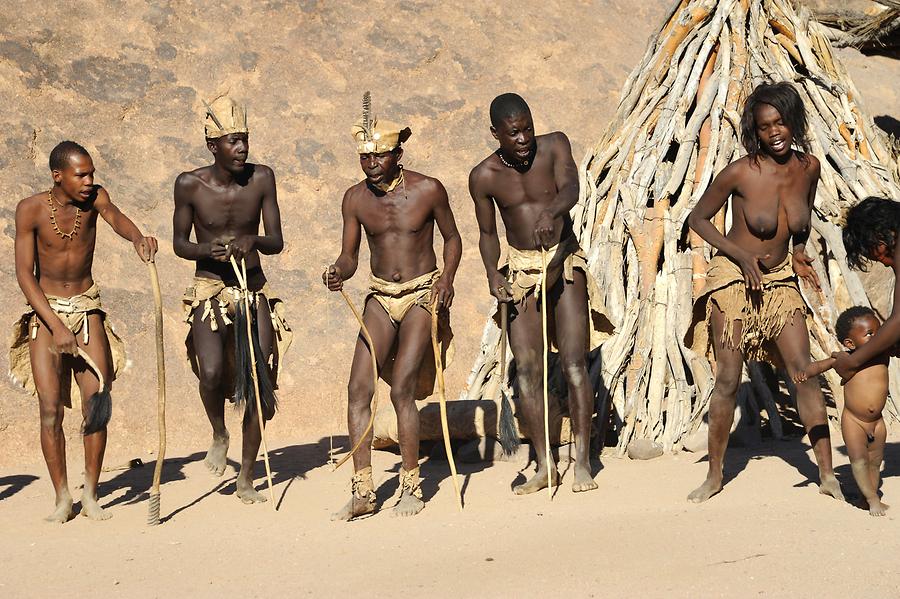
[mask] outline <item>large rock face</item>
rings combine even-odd
[[[46,156],[58,141],[71,138],[87,146],[94,158],[100,182],[109,189],[114,201],[146,231],[160,238],[169,388],[169,434],[174,442],[205,446],[208,430],[193,376],[183,358],[184,334],[179,299],[192,274],[192,265],[174,256],[171,249],[171,188],[176,174],[209,162],[202,134],[202,100],[225,90],[249,106],[252,160],[272,165],[276,173],[286,241],[285,252],[263,262],[271,281],[290,303],[296,337],[281,384],[281,412],[271,427],[276,437],[344,430],[345,385],[356,327],[341,299],[322,288],[319,274],[339,253],[341,195],[361,175],[349,135],[364,89],[372,90],[376,114],[412,126],[404,160],[406,167],[439,177],[448,189],[465,244],[453,316],[458,342],[456,361],[447,373],[448,394],[455,398],[461,391],[477,350],[489,298],[477,249],[477,230],[466,188],[468,170],[494,148],[488,129],[487,105],[498,92],[519,91],[531,103],[539,131],[562,129],[572,138],[577,162],[600,135],[615,107],[621,86],[671,3],[626,1],[449,4],[440,2],[178,2],[96,1],[51,4],[7,1],[4,12],[15,16],[16,28],[5,28],[0,45],[0,121],[6,143],[0,158],[7,200],[0,210],[3,285],[0,292],[7,327],[19,315],[24,300],[15,283],[13,261],[14,210],[17,200],[50,185]],[[104,291],[104,302],[129,348],[132,365],[114,386],[115,414],[110,430],[112,446],[144,451],[155,445],[155,368],[152,307],[148,277],[129,244],[101,224],[94,275]],[[6,385],[0,405],[0,455],[37,455],[37,402]],[[878,83],[896,79],[900,67],[886,58],[867,59],[846,51],[844,56],[874,115],[898,115],[895,88]],[[349,284],[352,296],[360,302],[367,275],[365,246],[359,275]],[[67,430],[73,436],[81,419],[70,415]]]

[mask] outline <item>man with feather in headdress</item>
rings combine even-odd
[[[363,100],[363,119],[351,129],[365,179],[346,190],[342,203],[343,230],[341,255],[323,274],[323,283],[335,292],[357,271],[361,229],[365,231],[371,255],[370,264],[372,275],[363,318],[371,337],[380,375],[391,385],[390,397],[396,412],[402,463],[400,471],[400,499],[393,512],[397,516],[415,515],[424,508],[419,475],[419,415],[414,401],[432,394],[434,379],[430,308],[436,303],[440,315],[439,342],[443,359],[447,360],[450,342],[449,311],[454,295],[453,283],[462,252],[461,240],[444,186],[437,179],[403,168],[400,162],[404,152],[401,144],[411,136],[410,129],[372,116],[368,91]],[[370,404],[375,390],[370,349],[360,334],[355,349],[348,388],[348,421],[351,446],[358,449],[353,455],[352,498],[332,519],[347,520],[375,511],[375,489],[372,478],[371,457]],[[435,223],[443,239],[443,271],[439,270],[433,244]]]

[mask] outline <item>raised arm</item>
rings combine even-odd
[[[557,191],[556,195],[535,222],[535,242],[546,247],[552,246],[556,241],[555,221],[560,218],[567,218],[571,210],[578,201],[579,189],[578,170],[573,158],[570,141],[564,133],[556,132],[549,136],[555,184]]]
[[[132,242],[139,257],[146,262],[153,261],[158,248],[158,244],[155,238],[143,235],[138,228],[111,200],[107,191],[103,187],[98,187],[94,206],[100,215],[111,227],[121,237]]]
[[[688,216],[688,226],[706,241],[738,263],[744,275],[745,283],[748,287],[758,291],[761,287],[762,275],[759,265],[759,260],[765,258],[748,252],[730,240],[717,229],[712,220],[725,203],[730,195],[736,191],[741,167],[741,163],[736,161],[730,164],[717,175]]]
[[[801,231],[792,234],[792,265],[795,273],[816,289],[820,289],[820,284],[818,276],[812,265],[812,259],[806,252],[806,245],[811,231],[812,221],[811,215],[814,205],[817,186],[820,175],[820,163],[815,156],[809,155],[809,166],[807,167],[811,177],[807,202],[810,217],[806,227]]]
[[[434,289],[439,306],[450,308],[454,296],[453,283],[461,259],[462,249],[462,241],[450,205],[447,192],[442,184],[438,181],[434,180],[437,188],[435,196],[435,205],[434,214],[436,223],[443,239],[443,272]]]
[[[342,199],[342,245],[341,252],[338,258],[323,274],[323,282],[332,292],[342,289],[343,283],[354,275],[358,265],[359,248],[361,241],[361,224],[356,213],[356,208],[352,192],[353,188],[349,188]]]
[[[489,292],[500,301],[508,301],[512,299],[510,286],[503,275],[498,270],[498,264],[500,257],[500,244],[496,226],[496,213],[493,199],[487,193],[485,189],[486,184],[485,175],[477,166],[469,175],[469,190],[475,206],[475,214],[479,229],[479,250],[485,268],[489,286]]]
[[[24,199],[17,207],[15,215],[15,239],[14,246],[16,279],[27,301],[43,323],[51,330],[54,345],[59,352],[74,354],[77,346],[75,336],[65,325],[52,309],[35,275],[35,250],[37,238],[36,226],[37,208],[33,202]]]

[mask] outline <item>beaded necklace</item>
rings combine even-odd
[[[81,209],[77,206],[75,206],[76,210],[73,229],[68,233],[63,232],[59,227],[56,218],[57,207],[53,204],[58,204],[52,194],[52,190],[48,192],[48,202],[51,212],[50,221],[56,234],[62,238],[71,240],[76,236],[81,224]],[[59,207],[63,207],[61,203]]]

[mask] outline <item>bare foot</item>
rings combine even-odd
[[[204,464],[213,475],[218,476],[223,476],[226,467],[227,453],[230,438],[227,432],[221,437],[214,435],[211,445],[207,453]]]
[[[236,484],[237,489],[236,496],[245,504],[263,503],[267,501],[267,498],[263,495],[255,490],[252,484],[252,481],[245,480],[239,477]]]
[[[349,502],[340,510],[331,515],[331,521],[349,521],[354,518],[369,514],[374,513],[376,507],[374,502],[370,502],[365,498],[360,498],[353,495]]]
[[[597,483],[594,481],[589,469],[582,465],[576,463],[574,470],[574,480],[572,488],[572,491],[577,493],[597,489],[598,487]]]
[[[424,507],[424,502],[405,490],[401,495],[401,496],[399,501],[392,511],[392,516],[397,517],[406,517],[418,514]]]
[[[516,486],[513,490],[515,494],[520,495],[530,494],[547,488],[548,482],[547,470],[541,467],[532,478],[523,484]],[[554,467],[551,474],[552,480],[552,484],[555,488],[559,483],[559,473]]]
[[[845,499],[838,482],[834,475],[827,475],[821,476],[821,481],[819,487],[819,493],[830,496],[843,502]]]
[[[883,503],[877,498],[867,502],[870,516],[882,516],[886,515],[886,511],[889,507],[888,505]]]
[[[707,478],[702,485],[690,493],[687,499],[691,502],[696,503],[703,503],[722,490],[722,475],[715,476],[711,474],[708,474]]]
[[[67,494],[57,499],[55,511],[44,519],[46,522],[62,524],[67,522],[73,518],[73,501],[70,495]]]
[[[111,519],[112,515],[109,511],[102,509],[95,498],[82,496],[81,505],[82,505],[81,514],[91,520],[99,521]]]

